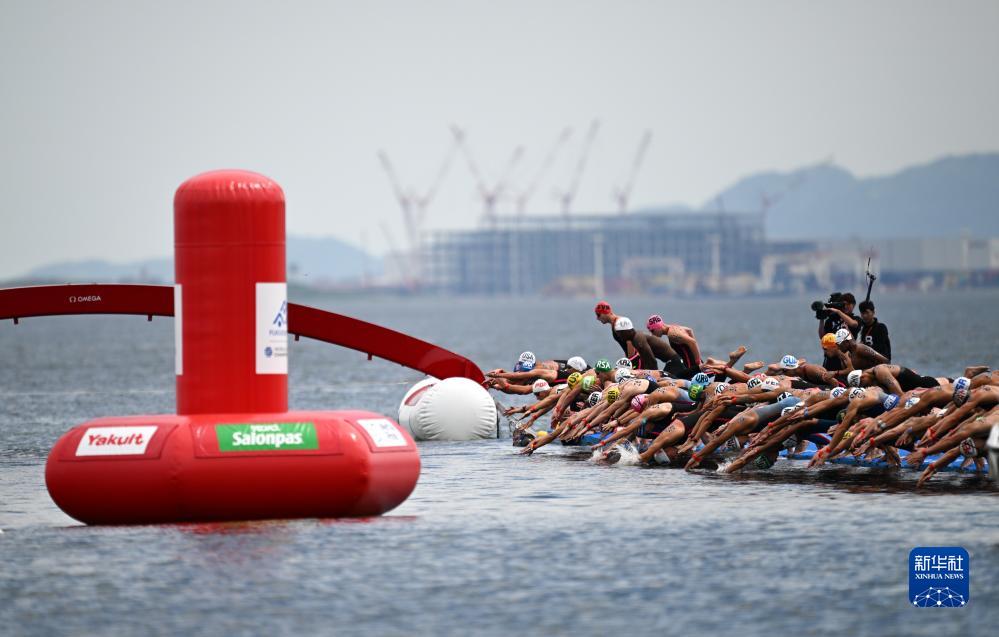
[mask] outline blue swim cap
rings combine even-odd
[[[889,394],[883,402],[883,407],[886,412],[894,408],[899,404],[900,398],[897,394]]]

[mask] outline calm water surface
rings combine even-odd
[[[999,618],[999,490],[979,477],[945,475],[917,493],[914,474],[833,467],[815,472],[782,460],[769,472],[729,476],[627,466],[602,466],[553,444],[531,458],[518,456],[508,441],[422,444],[423,473],[413,497],[389,515],[377,519],[103,528],[82,527],[58,511],[45,492],[43,471],[48,449],[66,429],[96,416],[173,412],[173,321],[124,317],[33,319],[0,327],[0,594],[0,634],[415,634],[762,634],[993,635]],[[464,353],[485,368],[511,366],[520,350],[531,349],[544,358],[618,356],[605,328],[593,321],[589,301],[485,300],[349,300],[292,298],[387,325]],[[879,314],[891,330],[895,360],[928,374],[958,374],[967,362],[999,366],[999,292],[878,296]],[[809,299],[670,301],[612,299],[618,311],[642,322],[652,311],[694,327],[706,353],[722,354],[745,342],[752,358],[774,360],[785,353],[817,359],[816,321],[808,314]],[[391,414],[416,372],[305,339],[292,345],[291,404],[297,409],[360,407]],[[918,545],[966,547],[971,554],[971,603],[962,610],[915,610],[907,604],[907,553]]]

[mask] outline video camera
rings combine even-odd
[[[828,308],[834,308],[845,312],[846,303],[842,299],[842,293],[836,292],[830,295],[828,302],[816,301],[811,304],[811,308],[815,313],[817,319],[822,320],[833,316]]]

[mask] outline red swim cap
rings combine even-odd
[[[595,314],[600,315],[604,315],[611,314],[612,312],[611,306],[605,301],[599,301],[594,308]]]

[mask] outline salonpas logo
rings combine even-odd
[[[314,423],[310,422],[295,423],[228,424],[215,425],[220,452],[238,451],[318,450],[317,434]]]

